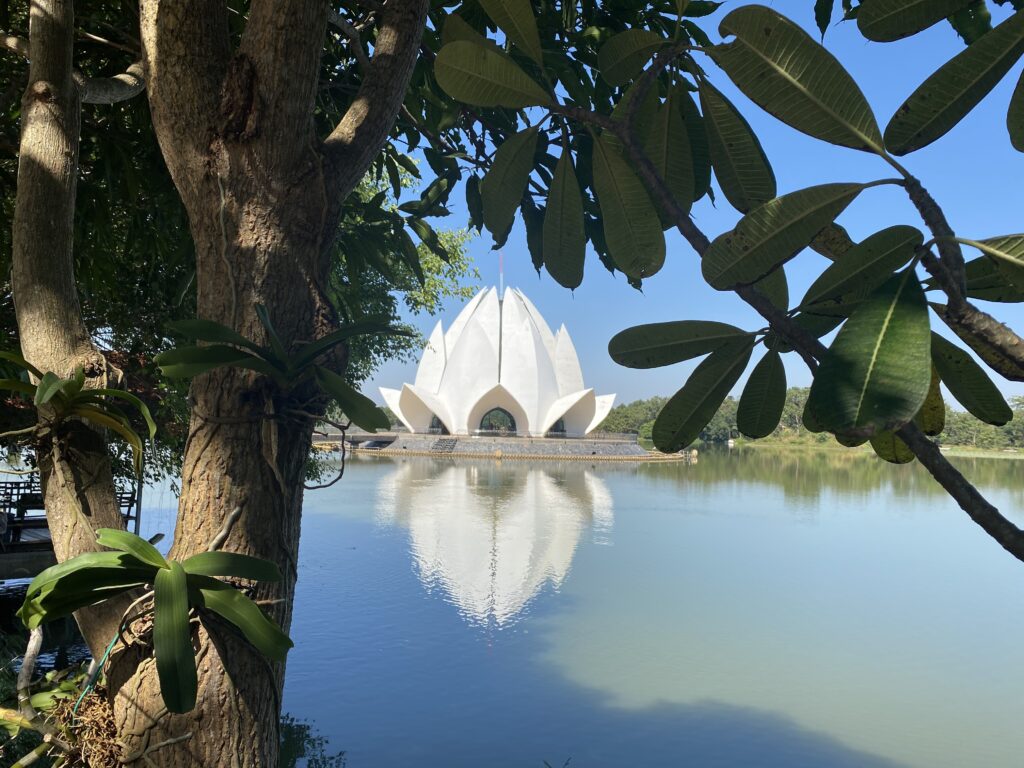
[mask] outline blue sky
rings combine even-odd
[[[645,371],[622,368],[608,358],[607,341],[623,328],[643,323],[685,319],[719,320],[752,329],[763,327],[761,319],[734,295],[713,290],[701,278],[698,257],[675,231],[668,232],[666,267],[645,283],[642,294],[629,286],[623,276],[606,271],[593,252],[588,252],[583,284],[572,293],[558,285],[544,272],[536,274],[526,248],[524,227],[518,218],[504,250],[505,283],[523,289],[554,329],[564,321],[576,345],[587,385],[601,393],[617,393],[617,402],[673,393],[683,384],[696,361]],[[1020,61],[995,90],[957,126],[937,142],[900,160],[939,201],[957,235],[974,239],[1024,231],[1024,154],[1013,151],[1005,127],[1006,108],[1021,69]],[[829,30],[824,43],[855,78],[868,99],[882,128],[906,97],[934,70],[963,48],[961,42],[945,22],[908,40],[886,44],[867,42],[851,23],[840,23]],[[875,156],[826,144],[799,133],[771,117],[736,91],[727,77],[709,61],[705,66],[713,82],[738,106],[758,134],[775,171],[780,194],[820,183],[871,180],[894,176],[891,168]],[[839,219],[856,240],[896,223],[924,227],[900,187],[884,186],[866,190]],[[711,238],[733,227],[740,217],[719,193],[715,207],[706,198],[693,207],[694,220]],[[791,299],[796,301],[829,262],[808,250],[787,265]],[[485,286],[498,283],[498,256],[486,231],[468,246]],[[386,363],[362,390],[381,403],[377,386],[398,387],[415,376],[415,364]],[[816,35],[811,0],[768,3]],[[1024,333],[1024,306],[982,303],[978,305],[1018,331]],[[427,335],[439,318],[449,325],[463,303],[448,302],[439,317],[407,317]],[[785,355],[789,385],[809,385],[811,375],[796,355]],[[452,195],[453,215],[439,224],[462,227],[467,220],[461,188]],[[732,2],[701,23],[715,41],[718,20],[740,3]],[[1006,395],[1024,395],[1024,384],[1005,381],[993,373],[993,378]],[[993,8],[994,23],[1009,13]],[[933,317],[933,328],[945,333],[944,325]]]

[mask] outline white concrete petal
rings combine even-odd
[[[416,387],[436,394],[439,390],[446,365],[446,350],[445,337],[442,324],[439,320],[430,336],[419,364],[414,382]]]
[[[607,416],[614,404],[616,394],[604,395],[596,397],[595,411],[591,421],[586,428],[587,433],[597,428],[600,424]]]
[[[496,296],[496,290],[493,288],[483,290],[476,294],[464,308],[460,312],[452,323],[445,336],[446,349],[450,351],[457,344],[463,330],[486,297],[493,293],[495,295],[494,310],[496,311],[497,307]]]
[[[451,418],[444,403],[432,393],[420,390],[413,385],[405,384],[401,391],[392,389],[380,388],[381,393],[387,405],[412,433],[428,432],[432,419],[436,415],[451,432]]]
[[[587,398],[593,399],[593,389],[586,389],[577,391],[556,400],[549,408],[542,424],[543,428],[542,434],[546,434],[558,420],[564,416],[567,412],[581,401]]]
[[[558,396],[558,387],[553,362],[548,353],[539,329],[524,304],[513,293],[513,298],[504,302],[502,309],[501,365],[499,381],[512,395],[526,413],[531,424],[538,425],[542,422],[550,405]]]
[[[584,389],[582,371],[575,348],[566,328],[562,324],[555,339],[555,352],[554,357],[556,374],[558,382],[559,394],[564,396]]]
[[[459,335],[458,343],[453,347],[449,347],[449,357],[438,396],[445,404],[453,422],[449,427],[454,432],[466,434],[469,412],[475,402],[498,383],[498,353],[499,319],[496,295],[492,290]],[[493,311],[487,304],[493,304]]]
[[[556,347],[556,341],[555,336],[538,310],[520,289],[516,288],[512,290],[517,299],[522,303],[533,321],[543,341],[549,356],[554,360]]]

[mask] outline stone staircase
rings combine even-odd
[[[430,449],[430,453],[449,454],[453,452],[458,442],[458,438],[445,437],[447,438],[440,438],[433,443]]]

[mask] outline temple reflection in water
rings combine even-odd
[[[508,627],[547,583],[556,591],[567,577],[579,539],[589,531],[597,539],[607,539],[613,520],[612,497],[605,483],[592,471],[574,466],[563,473],[556,464],[543,467],[486,462],[452,464],[407,460],[380,481],[377,517],[381,524],[403,526],[409,530],[411,550],[420,579],[428,590],[441,589],[471,625]]]

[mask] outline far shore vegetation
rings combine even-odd
[[[738,430],[736,422],[737,398],[728,397],[713,418],[700,434],[698,442],[708,444],[724,443],[730,439],[756,444],[803,445],[817,447],[840,447],[829,433],[811,433],[803,426],[802,416],[809,388],[787,388],[786,402],[779,425],[770,436],[757,441],[746,440]],[[1024,452],[1024,397],[1016,397],[1008,399],[1015,417],[1004,426],[995,426],[982,422],[967,412],[956,410],[946,404],[946,424],[941,434],[933,439],[944,448],[967,449],[981,451]],[[603,432],[636,434],[642,442],[650,442],[655,418],[669,398],[656,396],[615,406],[598,429]]]

